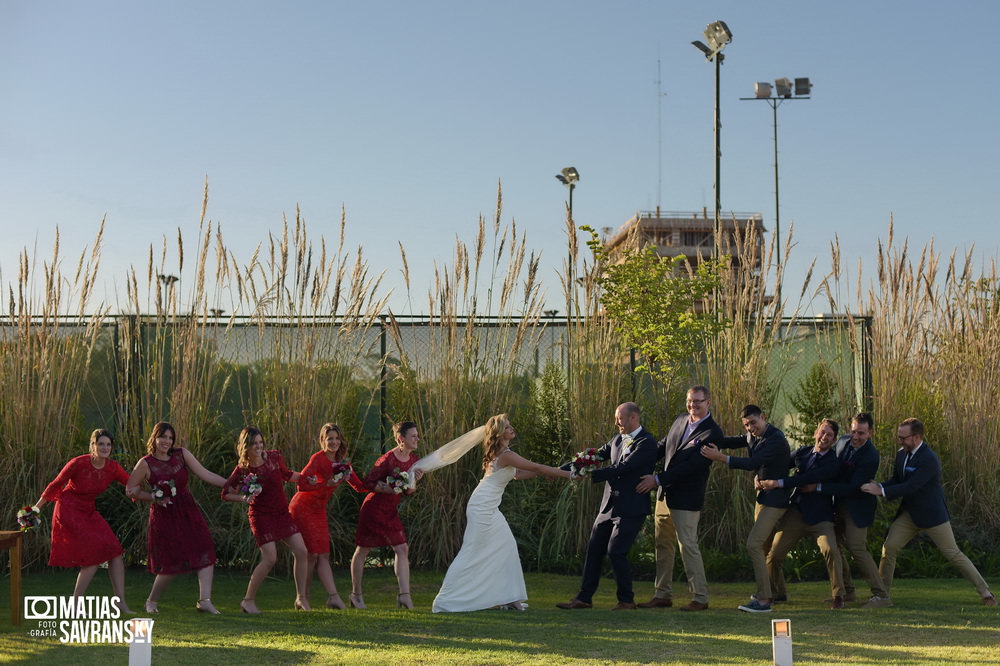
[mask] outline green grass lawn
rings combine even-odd
[[[153,632],[153,660],[159,664],[293,664],[305,663],[396,664],[622,664],[655,663],[698,664],[763,664],[771,662],[770,619],[791,618],[795,661],[802,664],[1000,664],[1000,609],[982,607],[974,590],[964,579],[896,581],[895,608],[870,611],[853,606],[841,612],[823,609],[829,587],[823,582],[790,584],[791,601],[771,614],[750,615],[736,610],[752,590],[751,583],[713,584],[710,611],[683,614],[677,608],[613,612],[614,586],[612,579],[603,580],[593,610],[562,611],[553,605],[575,595],[577,577],[528,573],[529,611],[493,611],[459,614],[431,614],[430,606],[443,575],[417,572],[413,583],[414,612],[395,609],[395,580],[389,571],[367,571],[365,582],[368,611],[293,611],[294,588],[289,578],[268,579],[256,601],[264,614],[252,617],[241,613],[238,606],[247,582],[247,575],[218,572],[213,598],[223,615],[209,616],[194,611],[197,589],[193,575],[179,577],[161,601]],[[0,580],[0,661],[54,664],[127,664],[127,645],[63,645],[55,638],[31,638],[28,633],[38,622],[25,620],[19,628],[10,626],[7,579]],[[27,575],[23,592],[28,595],[61,595],[73,590],[73,572]],[[134,569],[127,574],[129,604],[140,609],[153,577]],[[106,572],[100,571],[92,584],[91,594],[110,594]],[[348,572],[338,571],[337,578],[345,598],[350,586]],[[651,597],[651,583],[637,583],[637,599]],[[313,604],[321,606],[325,598],[318,583],[313,588]]]

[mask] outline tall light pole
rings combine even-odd
[[[720,182],[721,160],[721,145],[720,136],[721,130],[720,97],[721,65],[724,59],[722,51],[726,45],[732,41],[732,34],[725,22],[718,20],[708,25],[703,34],[707,43],[696,40],[691,43],[706,56],[707,61],[715,63],[715,121],[714,130],[715,152],[715,170],[714,179],[715,201],[714,238],[713,258],[718,259],[721,255],[721,199]]]
[[[778,143],[777,118],[777,108],[785,101],[810,99],[812,85],[808,77],[794,78],[794,92],[791,81],[787,78],[780,78],[775,80],[773,88],[776,93],[775,97],[771,97],[772,87],[771,83],[761,82],[755,83],[755,98],[739,98],[743,101],[765,101],[771,106],[773,115],[773,126],[775,197],[775,244],[777,260],[777,273],[776,298],[779,306],[781,302],[782,281],[781,266],[780,201],[779,192]]]
[[[573,216],[573,192],[577,183],[580,179],[580,175],[578,171],[575,167],[570,166],[562,169],[560,173],[555,176],[560,182],[568,188],[568,210],[570,229],[570,233],[575,234],[575,224]],[[567,299],[567,321],[571,318],[573,309],[572,307],[574,278],[573,243],[572,237],[570,237],[568,250]]]

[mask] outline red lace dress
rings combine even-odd
[[[406,536],[398,514],[398,507],[402,494],[394,494],[370,492],[366,497],[360,510],[355,545],[365,547],[391,546],[406,543]],[[396,470],[408,471],[419,458],[413,453],[406,462],[400,461],[396,456],[393,449],[381,456],[364,480],[364,486],[372,491],[377,483],[384,480]]]
[[[56,503],[53,515],[49,566],[80,568],[100,564],[123,554],[124,550],[103,517],[96,511],[95,499],[105,491],[112,482],[127,483],[129,476],[117,461],[106,459],[103,468],[95,468],[88,453],[74,458],[67,463],[56,478],[43,490],[42,499]]]
[[[250,526],[258,546],[287,538],[300,530],[288,512],[288,504],[284,489],[284,482],[290,479],[292,471],[288,469],[281,454],[276,450],[264,452],[264,461],[260,466],[243,467],[237,466],[230,475],[222,491],[223,498],[227,493],[240,494],[240,487],[243,479],[253,473],[262,487],[261,493],[251,502],[248,513]]]
[[[198,570],[217,562],[213,542],[205,520],[188,486],[189,473],[182,450],[176,448],[171,450],[169,460],[163,462],[150,454],[143,458],[149,468],[149,483],[152,488],[162,488],[172,503],[167,505],[151,504],[150,508],[148,532],[148,568],[151,573],[171,575]],[[172,480],[177,494],[171,498],[169,484]]]
[[[302,470],[298,483],[298,491],[292,498],[289,508],[292,517],[301,530],[308,552],[315,554],[327,554],[330,550],[330,540],[327,513],[327,504],[334,491],[346,480],[355,491],[363,493],[368,492],[359,478],[352,469],[346,478],[332,487],[325,484],[333,475],[333,464],[327,456],[325,451],[318,451],[312,455],[306,467]],[[306,478],[315,475],[317,484],[310,484]]]

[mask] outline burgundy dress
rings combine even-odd
[[[94,467],[89,453],[71,459],[52,482],[47,486],[42,494],[44,500],[57,503],[53,514],[49,566],[80,568],[104,563],[123,554],[124,550],[108,524],[96,510],[95,501],[115,480],[125,486],[129,476],[118,462],[107,458],[101,470]]]
[[[276,449],[264,452],[264,461],[260,466],[242,467],[238,466],[234,469],[223,488],[222,495],[229,493],[239,494],[241,484],[244,478],[254,473],[263,489],[250,505],[248,515],[251,528],[258,546],[287,538],[300,531],[288,511],[288,504],[284,489],[284,482],[291,477],[292,471],[287,468],[282,456]]]
[[[406,542],[406,537],[398,513],[398,507],[402,494],[394,494],[370,492],[366,497],[360,510],[355,545],[363,547],[393,546]],[[412,453],[406,463],[399,460],[392,449],[380,457],[365,479],[364,486],[372,491],[377,483],[384,480],[396,470],[408,471],[419,458]]]
[[[289,508],[292,517],[301,530],[308,552],[314,554],[325,554],[330,552],[330,541],[327,508],[328,500],[343,481],[333,486],[327,486],[325,482],[333,476],[333,464],[328,458],[325,451],[318,451],[312,455],[306,467],[302,470],[298,483],[298,491],[292,498]],[[344,478],[357,492],[368,492],[359,478],[353,470]],[[317,484],[310,484],[306,478],[314,475],[317,479]]]
[[[151,573],[170,575],[193,571],[215,564],[216,558],[213,542],[205,520],[188,486],[189,473],[181,448],[171,449],[169,461],[162,461],[149,454],[143,458],[149,468],[149,483],[152,488],[162,488],[172,503],[165,505],[152,503],[150,507],[148,535],[148,568]],[[173,481],[177,495],[170,497],[169,481]]]

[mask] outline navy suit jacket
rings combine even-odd
[[[667,505],[672,509],[695,511],[702,511],[704,504],[704,498],[712,461],[699,453],[706,443],[712,443],[718,446],[722,446],[723,434],[721,429],[710,415],[700,422],[685,440],[684,434],[689,422],[689,415],[684,413],[676,418],[667,434],[658,444],[657,459],[665,457],[664,470],[656,475],[660,486],[657,497],[665,499]]]
[[[892,478],[882,484],[884,495],[887,500],[901,498],[900,512],[908,511],[914,524],[921,528],[933,527],[950,521],[950,516],[946,505],[942,487],[940,461],[925,440],[913,455],[908,466],[904,469],[906,451],[901,448],[897,452],[894,464],[894,473]]]
[[[790,507],[800,509],[806,523],[812,525],[826,521],[832,522],[834,518],[834,508],[832,496],[815,493],[803,493],[798,490],[803,485],[818,483],[834,479],[840,470],[840,461],[832,449],[815,459],[813,465],[809,468],[809,460],[815,450],[815,446],[802,446],[790,456],[789,466],[796,468],[795,475],[783,479],[784,487],[792,489],[790,500]]]
[[[844,461],[847,452],[853,448],[849,441],[843,449],[839,458],[841,462],[840,472],[834,480],[829,482],[822,482],[817,490],[818,493],[834,496],[835,507],[845,507],[857,527],[867,527],[873,524],[877,506],[877,497],[860,490],[860,486],[875,479],[880,462],[880,453],[869,439],[854,451],[849,462]]]
[[[741,458],[729,457],[729,468],[741,469],[755,472],[760,480],[782,479],[786,476],[789,465],[790,447],[783,433],[769,423],[761,437],[753,437],[749,433],[738,437],[724,437],[722,448],[735,448],[747,446],[750,456]],[[772,490],[758,492],[756,501],[765,506],[784,508],[788,506],[789,491],[785,488],[776,488]]]
[[[623,451],[622,436],[617,435],[599,449],[599,454],[609,461],[607,465],[592,472],[591,476],[592,482],[605,484],[600,512],[596,521],[628,516],[645,516],[651,513],[650,498],[648,493],[637,493],[635,489],[640,482],[642,476],[652,474],[657,456],[657,442],[654,436],[641,427],[628,452]]]

